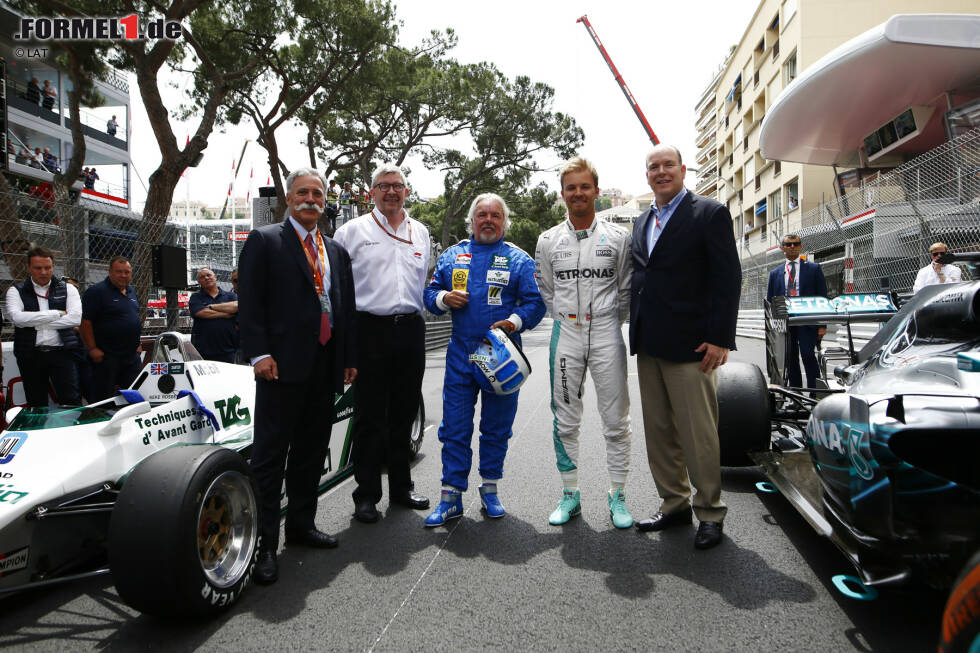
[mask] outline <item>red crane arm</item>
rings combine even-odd
[[[660,141],[650,126],[633,95],[602,44],[597,34],[585,14],[576,21],[583,23],[594,42],[611,71],[616,81],[622,90],[626,98],[650,139],[654,145],[658,145]]]

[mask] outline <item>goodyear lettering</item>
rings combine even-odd
[[[230,398],[216,401],[215,406],[219,411],[223,429],[237,423],[244,425],[248,425],[251,421],[249,409],[247,407],[239,408],[242,399],[236,395]]]
[[[613,278],[615,275],[614,270],[610,269],[592,268],[583,268],[585,269],[554,270],[554,277],[558,280],[564,281],[566,280],[598,278]]]

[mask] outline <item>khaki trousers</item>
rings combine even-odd
[[[662,501],[660,510],[666,514],[686,509],[691,504],[699,521],[723,521],[727,508],[721,499],[720,453],[718,431],[717,371],[706,374],[699,370],[699,362],[676,363],[639,352],[637,362],[645,436],[649,465]],[[692,501],[691,484],[697,491]]]

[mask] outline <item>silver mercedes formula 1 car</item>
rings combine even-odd
[[[926,287],[898,310],[889,294],[846,295],[833,299],[805,297],[778,298],[766,314],[770,384],[756,365],[732,362],[720,368],[719,401],[723,465],[758,464],[773,485],[819,534],[830,539],[857,570],[856,584],[870,587],[911,582],[952,589],[945,614],[940,649],[980,652],[980,281]],[[785,336],[788,326],[837,323],[842,330],[862,321],[885,323],[859,352],[852,345],[829,386],[813,391],[779,384],[786,359]]]

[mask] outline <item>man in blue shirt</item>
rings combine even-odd
[[[82,297],[82,318],[80,333],[93,365],[93,400],[97,401],[110,397],[117,388],[128,388],[141,370],[140,351],[141,322],[135,289],[130,285],[132,266],[127,257],[117,256],[111,260],[107,279],[90,287]]]
[[[193,318],[192,343],[205,359],[233,363],[238,345],[238,333],[236,327],[236,321],[238,310],[238,299],[235,293],[218,288],[215,272],[208,268],[201,268],[196,277],[202,289],[192,294],[189,300],[189,312]]]

